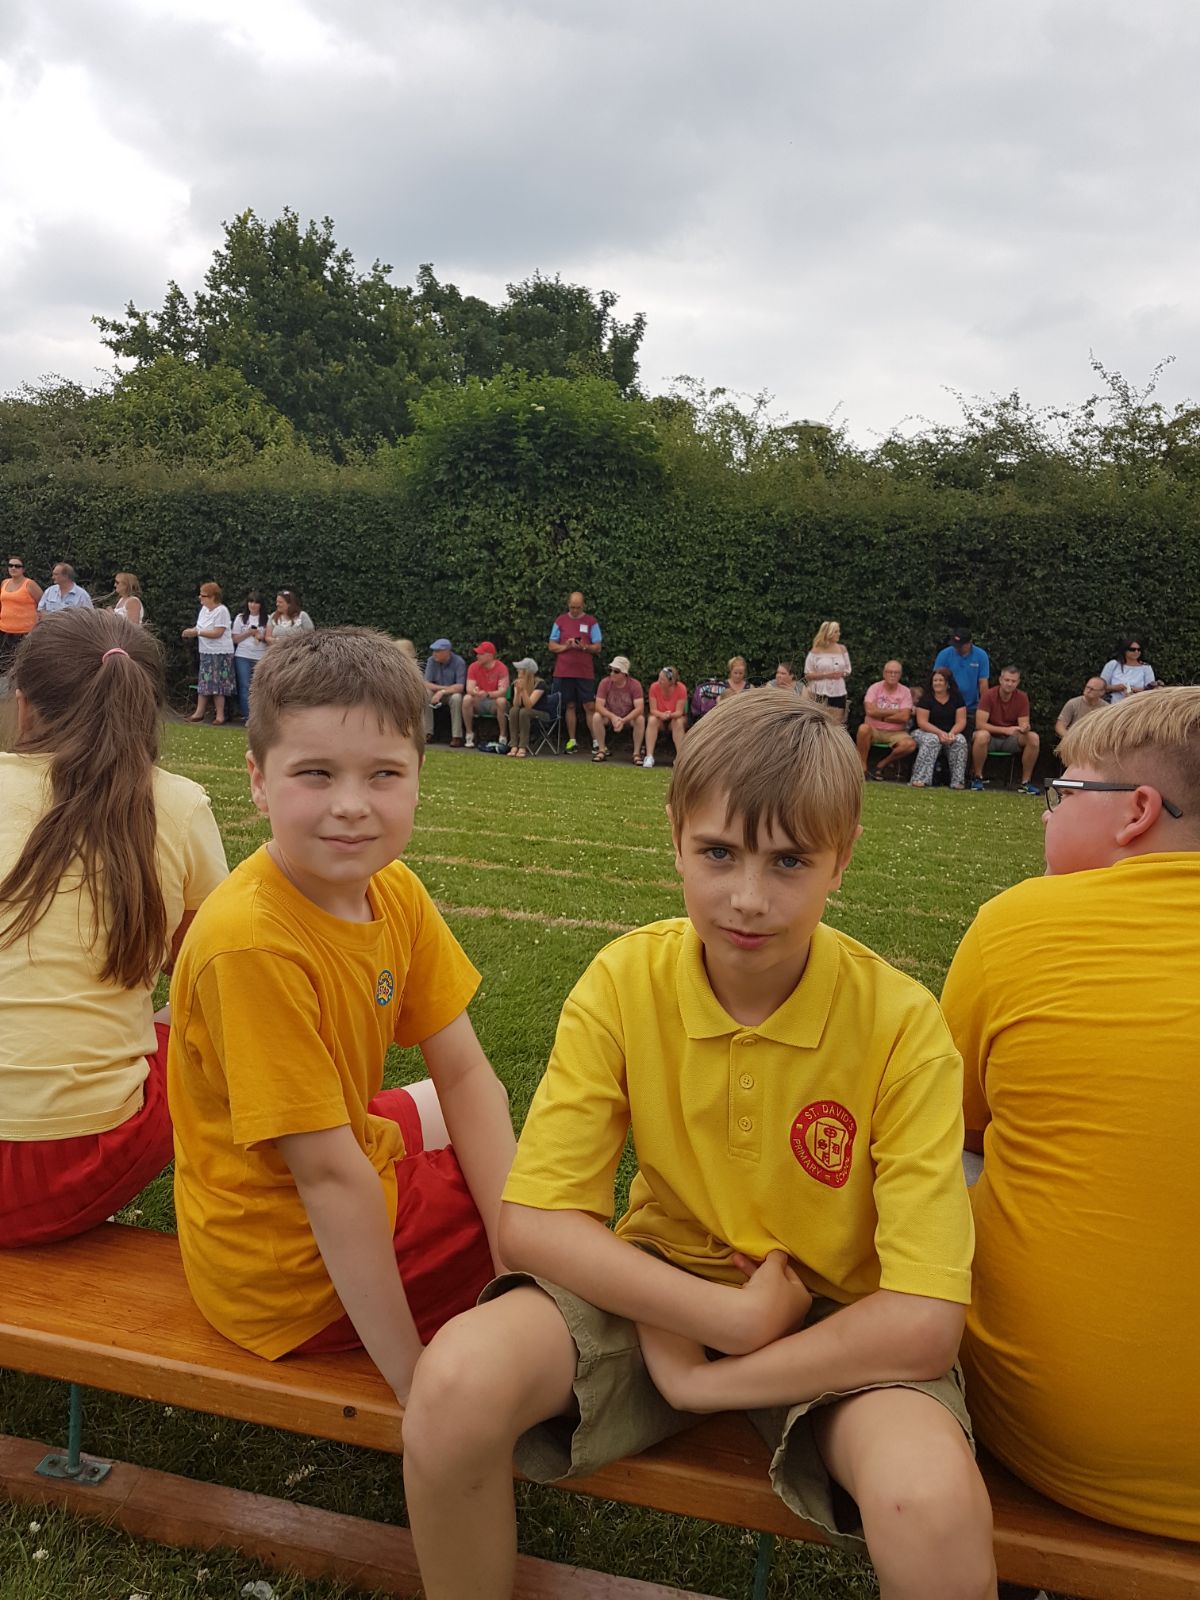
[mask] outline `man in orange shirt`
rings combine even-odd
[[[985,1157],[973,1198],[977,1240],[974,1285],[963,1352],[971,1414],[981,1439],[1005,1464],[1044,1494],[1090,1516],[1151,1533],[1200,1542],[1200,1363],[1195,1352],[1200,1319],[1200,1210],[1194,1173],[1200,1126],[1197,1068],[1200,1026],[1200,692],[1194,687],[1165,689],[1095,712],[1073,725],[1059,749],[1066,773],[1050,783],[1044,820],[1047,875],[1018,884],[984,906],[964,938],[946,980],[942,1006],[964,1060],[966,1145]]]

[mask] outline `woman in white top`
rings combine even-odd
[[[258,591],[252,589],[232,625],[232,639],[234,647],[234,664],[240,713],[244,722],[249,719],[249,701],[251,680],[258,661],[266,654],[270,631],[270,623],[265,601]]]
[[[113,612],[135,626],[142,626],[146,621],[143,603],[140,597],[140,584],[137,576],[128,572],[117,572],[114,577],[114,588],[119,598]]]
[[[1109,688],[1108,703],[1119,703],[1133,694],[1157,686],[1153,668],[1143,660],[1141,644],[1134,638],[1127,638],[1120,641],[1116,655],[1103,666],[1101,676]]]
[[[237,694],[234,666],[234,649],[229,611],[222,603],[222,590],[215,582],[206,582],[199,587],[200,610],[195,627],[182,630],[182,638],[196,638],[199,643],[199,669],[197,683],[197,705],[194,714],[186,720],[197,722],[204,720],[209,697],[214,698],[214,724],[225,725],[225,697]]]
[[[815,636],[804,664],[805,683],[811,695],[824,703],[836,718],[844,723],[846,718],[847,696],[846,679],[852,674],[849,654],[840,642],[840,624],[836,621],[827,621],[822,623]]]
[[[292,630],[313,631],[314,624],[306,611],[302,610],[298,596],[292,590],[282,590],[277,593],[275,613],[270,617],[271,629],[268,640],[277,635],[283,635]]]

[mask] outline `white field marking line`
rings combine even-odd
[[[511,921],[530,923],[549,928],[586,929],[620,933],[629,932],[640,924],[561,916],[545,916],[534,912],[505,908],[478,906],[461,906],[441,900],[434,900],[435,907],[446,917],[460,916],[481,919],[496,917]]]
[[[680,889],[679,880],[630,879],[608,874],[602,874],[524,863],[497,863],[465,857],[423,853],[409,850],[405,855],[405,861],[469,868],[474,870],[498,872],[512,872],[591,882],[599,882],[624,888]]]
[[[672,847],[668,844],[657,846],[638,845],[615,841],[516,834],[506,834],[489,828],[487,837],[529,843],[584,847],[605,850],[622,850],[645,854],[657,854],[669,852]],[[418,836],[429,833],[457,835],[469,834],[472,830],[462,827],[450,827],[419,822],[414,832]]]

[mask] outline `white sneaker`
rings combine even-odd
[[[500,753],[507,753],[509,746],[509,740],[505,737],[500,737],[497,742],[497,748]]]
[[[655,765],[655,759],[653,755],[646,755],[641,763],[643,768],[653,768]]]
[[[466,749],[474,748],[475,740],[472,733],[466,734],[464,743]]]

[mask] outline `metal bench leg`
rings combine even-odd
[[[775,1535],[763,1532],[759,1537],[752,1593],[752,1600],[767,1600],[770,1577],[773,1561],[775,1541]]]
[[[85,1456],[81,1452],[82,1428],[82,1389],[73,1382],[69,1387],[68,1444],[66,1453],[53,1452],[44,1457],[35,1470],[39,1475],[91,1485],[101,1482],[111,1472],[111,1463]]]

